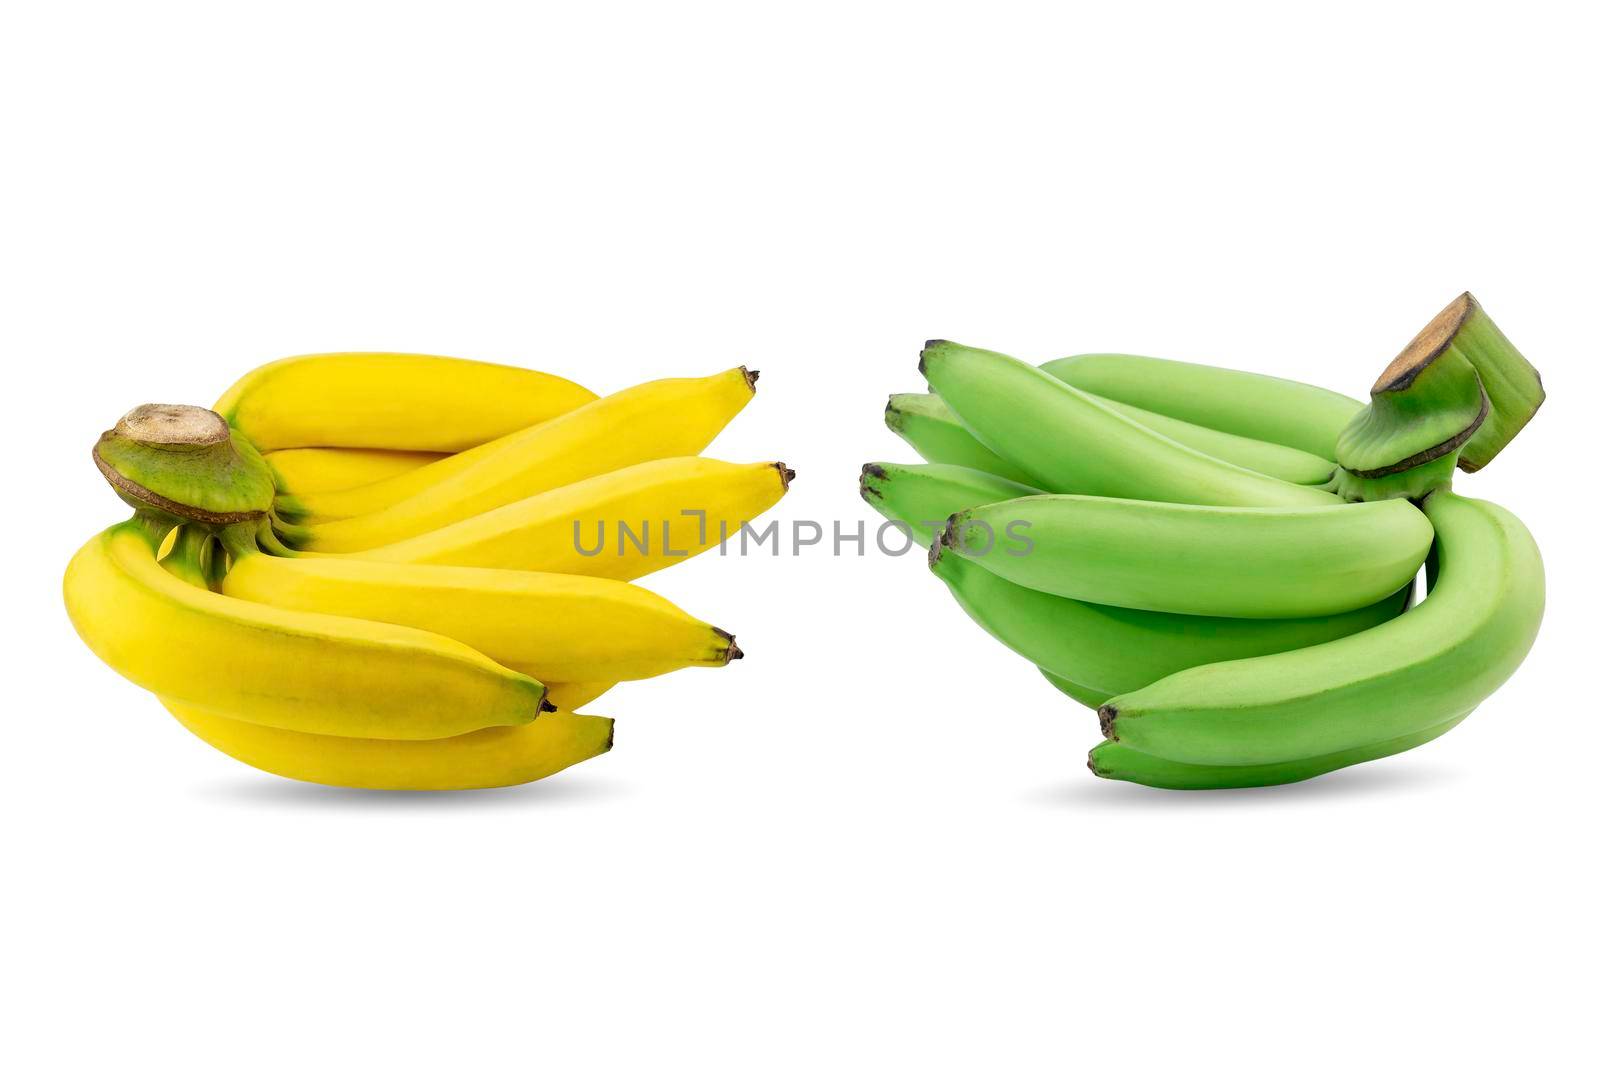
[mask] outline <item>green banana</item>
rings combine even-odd
[[[934,340],[925,347],[919,369],[977,439],[1029,474],[1028,482],[1054,492],[1139,498],[1185,503],[1264,507],[1338,506],[1338,499],[1317,489],[1289,483],[1238,467],[1173,441],[1113,411],[1088,394],[1028,364],[1005,355]]]
[[[1111,694],[1087,688],[1040,667],[1040,674],[1055,688],[1075,701],[1091,709],[1096,709],[1110,699]]]
[[[1544,573],[1537,546],[1525,527],[1502,507],[1439,490],[1427,496],[1422,508],[1436,530],[1437,582],[1419,607],[1378,627],[1314,647],[1196,667],[1173,674],[1139,690],[1114,697],[1100,712],[1104,735],[1131,748],[1177,762],[1228,766],[1279,763],[1357,748],[1428,729],[1472,708],[1510,677],[1533,643],[1544,608]]]
[[[1089,768],[1096,776],[1161,788],[1186,790],[1244,788],[1280,785],[1301,781],[1360,763],[1384,758],[1417,747],[1435,739],[1456,726],[1467,717],[1468,712],[1422,730],[1389,740],[1323,755],[1275,763],[1239,766],[1198,765],[1175,762],[1141,752],[1111,741],[1104,741],[1089,752]]]
[[[1042,363],[1044,371],[1082,390],[1216,430],[1294,448],[1331,460],[1335,458],[1334,446],[1339,434],[1364,405],[1358,400],[1311,385],[1265,375],[1151,357],[1109,354],[1084,354]]]
[[[1335,463],[1300,450],[1219,431],[1098,396],[1099,403],[1168,438],[1229,463],[1283,480],[1321,488],[1333,475]],[[892,394],[885,416],[887,424],[929,461],[963,464],[1017,480],[1026,480],[1026,475],[975,439],[941,398],[928,393]]]
[[[1010,583],[935,542],[928,559],[931,570],[945,582],[966,613],[1000,642],[1042,668],[1081,687],[1115,695],[1140,689],[1170,674],[1204,664],[1258,656],[1316,645],[1374,627],[1404,612],[1410,596],[1409,587],[1374,605],[1341,614],[1317,618],[1265,620],[1170,614],[1094,604],[1043,593]]]
[[[1412,581],[1425,560],[1433,538],[1433,528],[1419,509],[1405,500],[1300,509],[1216,507],[1100,497],[1039,495],[978,506],[952,515],[941,537],[946,545],[1008,581],[1059,596],[1143,610],[1247,618],[1286,618],[1337,614],[1380,601]]]
[[[863,498],[885,517],[903,524],[915,542],[926,549],[943,529],[950,515],[960,509],[1038,493],[1036,489],[984,471],[948,464],[905,465],[890,463],[870,463],[863,466],[860,478],[860,492]]]
[[[957,465],[975,469],[1017,482],[1025,482],[1026,476],[1021,470],[989,449],[970,434],[941,398],[925,393],[903,393],[890,395],[884,416],[887,427],[912,446],[918,454],[931,463]]]

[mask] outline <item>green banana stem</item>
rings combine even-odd
[[[271,507],[276,484],[270,469],[253,446],[232,431],[217,413],[189,405],[155,405],[137,406],[101,436],[93,451],[95,464],[120,497],[136,509],[159,511],[177,520],[218,526],[257,519]]]
[[[132,517],[117,525],[125,528],[135,530],[149,543],[153,552],[158,552],[173,529],[179,525],[179,521],[164,512],[149,508],[137,507]]]
[[[1483,310],[1471,293],[1463,293],[1436,317],[1422,333],[1449,337],[1448,345],[1465,356],[1475,368],[1491,405],[1488,415],[1462,451],[1458,462],[1462,470],[1471,473],[1487,465],[1531,419],[1546,397],[1539,374]]]
[[[1425,333],[1413,341],[1383,372],[1371,389],[1371,402],[1348,425],[1339,438],[1336,457],[1342,468],[1361,478],[1378,479],[1415,468],[1462,449],[1487,416],[1490,404],[1473,365],[1460,353]]]
[[[1350,502],[1356,503],[1397,499],[1419,501],[1435,490],[1451,488],[1460,451],[1456,450],[1445,454],[1429,462],[1407,470],[1377,478],[1360,477],[1341,467],[1335,469],[1334,475],[1325,488]]]
[[[1486,315],[1470,293],[1464,293],[1442,311],[1397,355],[1372,388],[1372,402],[1353,419],[1339,438],[1336,454],[1340,467],[1331,486],[1351,501],[1403,496],[1418,500],[1436,488],[1448,488],[1455,466],[1470,473],[1488,464],[1533,416],[1545,397],[1539,374]]]
[[[272,555],[291,558],[306,555],[306,553],[285,544],[279,537],[275,527],[275,523],[269,520],[264,520],[250,527],[250,547],[264,551]],[[230,541],[230,552],[234,550]],[[243,550],[243,541],[239,545]]]
[[[218,534],[211,528],[196,524],[185,524],[180,528],[171,550],[160,562],[168,572],[197,587],[215,591],[225,571],[224,553],[219,550]]]

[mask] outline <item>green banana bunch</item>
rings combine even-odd
[[[1481,467],[1525,425],[1543,396],[1537,374],[1466,294],[1425,329],[1379,379],[1371,404],[1284,379],[1135,356],[1086,355],[1033,366],[1007,356],[942,341],[928,342],[920,366],[936,395],[895,394],[885,419],[930,465],[867,464],[860,479],[863,498],[930,544],[929,565],[979,626],[1035,664],[1053,687],[1077,703],[1097,708],[1106,740],[1091,752],[1090,768],[1098,776],[1177,790],[1281,785],[1406,751],[1451,730],[1516,669],[1534,640],[1543,606],[1543,568],[1531,535],[1504,509],[1450,492],[1451,471]],[[1431,592],[1418,608],[1410,608],[1415,575],[1425,564]]]

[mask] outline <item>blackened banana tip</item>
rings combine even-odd
[[[746,382],[752,393],[756,391],[756,384],[760,376],[759,370],[752,370],[744,366],[740,366],[739,369],[744,375]]]
[[[557,707],[546,698],[541,698],[538,708],[538,713],[548,713],[558,711]]]
[[[796,471],[780,461],[773,464],[783,480],[783,484],[786,489],[797,477]]]
[[[1110,740],[1117,740],[1114,728],[1114,723],[1119,711],[1113,704],[1107,704],[1100,707],[1097,711],[1100,726],[1103,736]]]
[[[868,484],[870,478],[882,481],[887,479],[886,471],[879,465],[872,463],[868,463],[863,465],[860,477],[858,482],[860,494],[865,498],[869,495],[881,498],[883,493],[874,486]]]
[[[724,653],[724,663],[744,658],[745,653],[739,647],[733,634],[719,627],[712,626],[714,633],[727,641],[727,647]]]

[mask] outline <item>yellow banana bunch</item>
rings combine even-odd
[[[793,473],[781,463],[734,464],[697,455],[753,396],[756,375],[739,368],[705,378],[662,379],[601,398],[555,375],[443,357],[355,353],[278,360],[246,375],[210,411],[166,404],[134,409],[95,446],[96,464],[136,515],[92,538],[70,562],[63,585],[68,612],[85,643],[114,669],[151,692],[195,735],[243,762],[284,776],[331,785],[389,789],[479,788],[533,781],[611,748],[612,719],[573,713],[617,685],[692,666],[721,667],[743,655],[732,636],[627,580],[713,548],[782,497]]]

